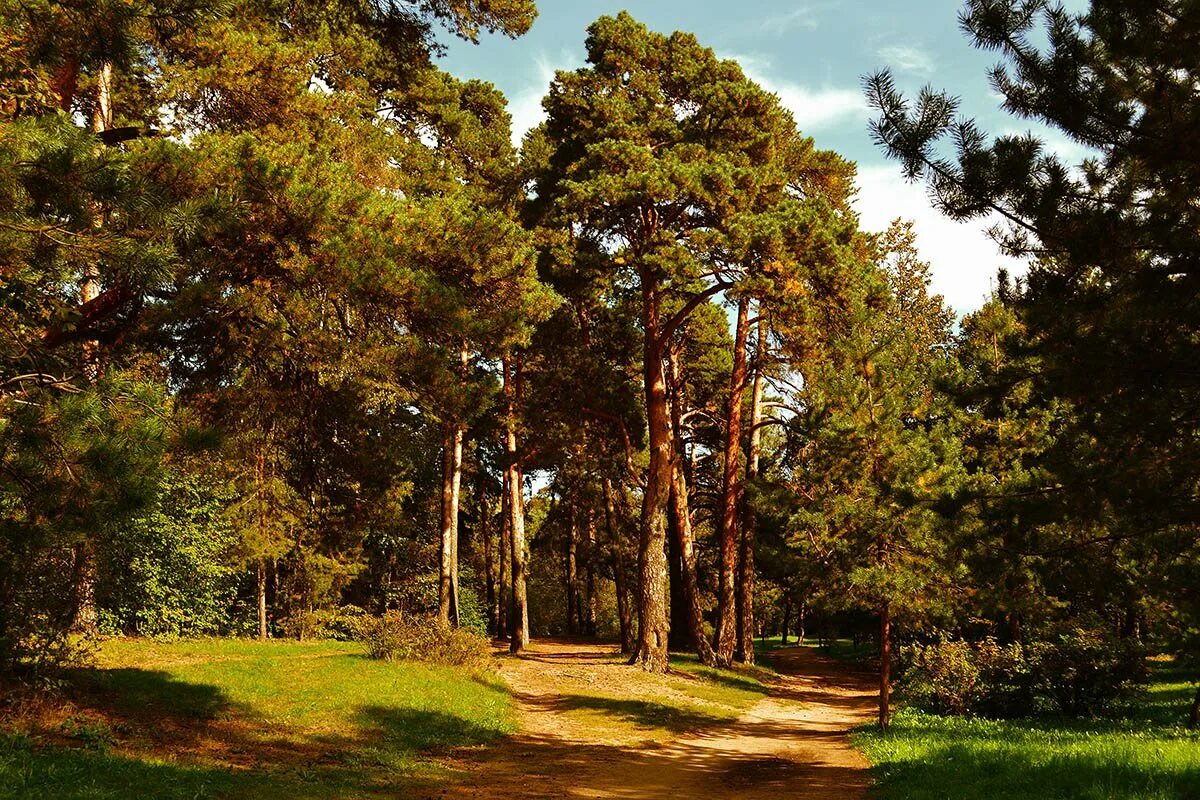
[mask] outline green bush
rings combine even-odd
[[[408,615],[398,611],[390,611],[379,617],[363,617],[358,627],[359,639],[365,646],[369,657],[385,660],[412,660],[446,665],[479,668],[486,666],[491,660],[489,644],[485,638],[463,627],[455,628],[434,617]]]
[[[316,609],[312,611],[297,611],[278,621],[280,629],[286,636],[302,640],[325,639],[348,641],[358,638],[360,628],[366,616],[365,610],[353,605],[344,605],[334,609]]]
[[[974,714],[997,717],[1029,716],[1044,713],[1059,713],[1071,716],[1090,716],[1104,713],[1139,689],[1147,676],[1144,654],[1136,643],[1113,636],[1100,627],[1077,623],[1048,629],[1033,643],[1002,645],[990,638],[978,642],[944,639],[928,644],[917,644],[901,649],[899,690],[907,700],[930,712],[948,715]]]

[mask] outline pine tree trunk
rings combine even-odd
[[[257,600],[258,634],[259,640],[265,641],[268,637],[267,600],[267,572],[265,559],[259,559],[257,566]]]
[[[880,727],[886,729],[890,724],[890,688],[891,666],[891,614],[889,604],[885,602],[880,608],[880,657],[879,680],[879,703],[878,720]]]
[[[494,550],[490,525],[490,509],[486,491],[484,472],[480,465],[477,486],[477,500],[479,519],[479,535],[482,541],[485,573],[485,592],[487,608],[487,628],[489,635],[495,635],[497,631],[497,599]]]
[[[511,599],[511,516],[508,511],[509,493],[507,489],[507,470],[502,473],[501,518],[498,561],[497,636],[502,639],[508,639]]]
[[[784,601],[784,610],[781,628],[781,643],[786,646],[788,639],[788,634],[792,610],[792,602],[790,596],[785,596]]]
[[[458,581],[458,567],[457,563],[459,500],[461,480],[463,429],[455,423],[447,423],[444,428],[441,503],[441,542],[439,566],[439,620],[457,626],[459,622]]]
[[[585,615],[583,629],[584,634],[592,637],[596,636],[597,630],[596,626],[598,614],[598,598],[596,590],[594,559],[596,539],[595,522],[591,509],[589,507],[587,516],[584,570]]]
[[[577,527],[578,523],[573,502],[568,504],[568,527],[566,557],[565,591],[566,595],[566,622],[568,634],[574,635],[579,632],[578,619],[578,606],[577,589],[578,585],[577,564],[577,546],[578,534]]]
[[[807,606],[806,602],[801,601],[798,605],[796,630],[797,636],[797,642],[801,647],[804,643],[806,634],[805,624],[806,622]]]
[[[611,481],[607,476],[603,480],[603,487],[606,525],[612,557],[618,619],[622,653],[632,653],[634,648],[634,640],[628,594],[626,565],[616,523],[616,514]]]
[[[690,520],[686,479],[681,464],[677,460],[674,472],[674,481],[671,506],[676,517],[674,528],[679,538],[678,547],[680,553],[682,592],[685,605],[685,620],[690,632],[693,646],[701,663],[712,666],[715,662],[713,649],[703,629],[703,613],[696,575],[694,540]]]
[[[696,647],[692,629],[688,621],[688,606],[684,589],[683,562],[680,543],[681,535],[679,522],[681,515],[677,505],[675,487],[672,486],[668,508],[667,531],[668,593],[669,601],[669,629],[668,644],[669,650],[692,652]]]
[[[738,529],[741,485],[739,474],[741,458],[742,410],[747,378],[748,299],[739,299],[726,419],[722,492],[721,498],[718,609],[715,655],[717,664],[726,667],[732,662],[738,633],[737,595],[739,539]]]
[[[756,575],[755,570],[755,537],[757,520],[743,489],[739,497],[743,514],[739,551],[737,600],[739,608],[738,619],[739,631],[737,660],[747,664],[753,664],[755,659],[754,646],[754,603]],[[758,325],[757,345],[751,399],[750,430],[746,469],[746,482],[757,479],[759,473],[761,450],[761,427],[764,384],[763,372],[766,349],[766,318],[760,318]]]
[[[673,446],[661,341],[660,299],[656,286],[643,275],[644,389],[648,431],[649,462],[644,490],[639,537],[638,568],[638,631],[637,646],[632,661],[648,671],[665,672],[668,667],[667,564],[665,549],[668,508],[673,466]]]
[[[512,605],[510,616],[510,653],[519,653],[528,645],[529,639],[526,575],[523,491],[516,426],[516,414],[520,391],[519,383],[520,379],[519,365],[508,364],[507,360],[503,363],[504,379],[503,390],[507,407],[506,434],[506,489],[509,501],[508,506],[511,536]]]
[[[92,536],[88,537],[74,548],[74,574],[75,610],[72,626],[73,631],[91,635],[97,628],[96,585],[97,581],[96,544]],[[100,133],[110,129],[112,120],[112,62],[103,61],[97,75],[96,102],[91,120],[93,132]],[[85,305],[98,297],[101,289],[101,279],[96,259],[86,258],[80,283],[80,304]],[[87,338],[83,344],[83,356],[82,371],[88,383],[93,384],[99,379],[101,368],[98,342]],[[94,227],[103,229],[106,211],[99,207],[95,209]]]

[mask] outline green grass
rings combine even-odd
[[[902,709],[887,733],[868,728],[856,734],[855,740],[875,766],[879,797],[889,800],[942,800],[946,798],[972,798],[979,800],[1193,800],[1200,797],[1200,734],[1183,728],[1194,687],[1180,670],[1159,669],[1145,698],[1117,720],[1024,720],[1002,721],[939,717]]]
[[[75,671],[68,679],[70,705],[42,715],[36,724],[10,724],[0,744],[0,798],[313,798],[395,796],[400,785],[413,786],[435,777],[440,769],[430,757],[430,749],[482,744],[514,730],[510,695],[495,677],[446,668],[368,660],[356,645],[330,642],[300,643],[206,640],[164,644],[137,640],[118,640],[104,644],[94,668]]]

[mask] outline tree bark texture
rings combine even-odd
[[[526,578],[526,552],[522,477],[519,460],[519,450],[516,426],[516,411],[520,396],[520,364],[511,364],[506,361],[503,366],[504,376],[503,390],[507,408],[506,435],[506,486],[511,536],[512,605],[510,615],[510,653],[519,653],[528,645],[529,635]]]
[[[441,504],[441,541],[439,567],[439,618],[444,622],[457,626],[459,622],[458,577],[458,523],[461,481],[463,430],[457,423],[448,423],[444,426]]]
[[[754,642],[755,549],[756,517],[743,489],[739,494],[743,515],[739,545],[737,598],[738,604],[738,643],[737,660],[751,665],[755,662]],[[761,428],[764,385],[763,377],[764,359],[766,351],[766,323],[760,308],[760,319],[758,325],[757,344],[751,395],[750,431],[746,468],[746,482],[753,481],[759,475],[761,451]]]
[[[727,666],[732,662],[737,640],[737,612],[736,583],[738,575],[739,536],[738,532],[741,486],[739,477],[741,457],[742,409],[747,380],[748,300],[743,298],[738,303],[732,366],[727,405],[719,537],[720,542],[718,608],[715,654],[717,665]]]

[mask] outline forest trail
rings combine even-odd
[[[459,784],[446,788],[447,796],[503,800],[518,798],[596,798],[629,800],[681,796],[751,800],[758,798],[799,798],[805,800],[853,800],[864,797],[869,782],[866,759],[849,745],[848,730],[871,719],[876,697],[866,677],[807,648],[790,648],[773,652],[772,663],[780,675],[769,684],[769,693],[735,719],[688,724],[676,734],[646,737],[652,726],[629,724],[663,719],[654,712],[667,710],[646,694],[644,683],[669,698],[673,691],[667,679],[635,673],[614,656],[613,646],[561,641],[536,640],[522,657],[504,657],[500,670],[517,697],[519,732],[502,743],[483,749],[466,767]]]

